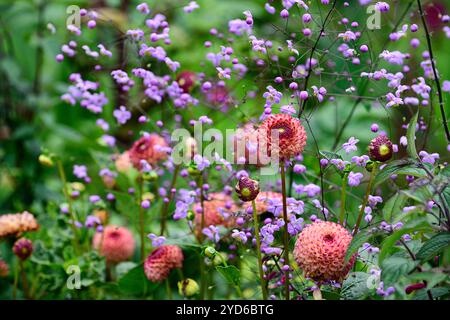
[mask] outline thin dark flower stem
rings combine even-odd
[[[28,283],[24,266],[24,261],[20,261],[19,263],[20,271],[21,275],[22,285],[23,290],[25,299],[30,299]]]
[[[353,232],[354,237],[357,233],[364,213],[365,206],[366,207],[371,190],[372,189],[373,181],[377,171],[378,163],[374,162],[370,177],[370,178],[366,191],[365,196],[358,215]]]
[[[288,226],[287,209],[286,190],[285,163],[281,163],[281,178],[282,190],[283,212],[283,218],[284,222],[283,233],[284,257],[284,264],[290,267],[289,258],[289,243]],[[289,269],[285,273],[285,299],[290,301],[290,296],[289,273]]]
[[[253,200],[252,203],[253,216],[256,241],[256,248],[257,254],[258,264],[260,279],[261,288],[262,292],[263,300],[267,300],[267,291],[265,282],[264,277],[264,273],[262,263],[261,248],[261,244],[259,226],[258,217],[255,200]]]
[[[337,134],[334,142],[331,150],[335,150],[341,138],[344,131],[350,122],[358,105],[363,101],[363,96],[367,88],[369,81],[368,79],[365,79],[363,86],[362,84],[361,96],[355,101],[349,114],[340,128]],[[392,30],[395,31],[399,26],[402,22],[415,0],[411,0],[395,25]],[[380,52],[383,52],[391,41],[388,38],[384,43]],[[371,70],[375,70],[378,66],[380,60],[378,57]]]
[[[16,300],[17,296],[18,281],[19,275],[19,261],[16,265],[15,269],[14,278],[14,283],[12,293],[12,300]]]
[[[200,202],[202,211],[201,212],[201,221],[200,225],[201,225],[200,231],[198,235],[198,239],[200,246],[201,244],[202,246],[204,237],[203,236],[203,231],[205,224],[204,209],[204,205],[203,182],[203,174],[201,173],[198,178],[198,185],[200,189]],[[204,300],[205,298],[206,290],[207,286],[206,267],[205,262],[202,256],[200,254],[200,268],[201,276],[200,274],[201,279],[200,288],[200,300]]]
[[[417,0],[417,3],[425,33],[432,68],[435,82],[437,89],[438,96],[439,102],[439,106],[442,119],[442,125],[443,125],[447,141],[450,142],[450,132],[449,130],[445,112],[443,98],[440,81],[437,71],[434,59],[430,36],[426,22],[424,14],[420,0]]]
[[[321,29],[317,38],[311,50],[309,58],[309,62],[308,73],[305,78],[304,87],[303,85],[303,90],[306,90],[308,85],[309,80],[311,73],[312,63],[312,59],[323,33],[324,33],[328,20],[330,19],[335,8],[338,0],[334,0],[332,6],[328,12],[328,13],[321,27]],[[299,118],[302,116],[306,102],[307,101],[303,99],[301,107],[299,108],[298,117]]]
[[[340,210],[340,224],[344,226],[345,213],[346,195],[346,191],[347,183],[348,173],[345,173],[342,179],[341,197]]]
[[[174,197],[174,195],[171,190],[175,187],[179,170],[180,169],[180,165],[176,165],[174,170],[169,190],[169,198],[167,202],[164,202],[162,207],[161,208],[161,214],[160,212],[161,220],[161,224],[160,235],[163,236],[165,232],[166,228],[166,224],[168,209]]]
[[[416,261],[416,257],[409,247],[403,239],[400,239],[399,242],[403,245],[413,261]],[[432,293],[430,290],[426,290],[429,300],[434,300],[433,297]],[[422,272],[422,268],[419,266],[416,267],[416,268],[418,272]],[[424,280],[423,282],[426,287],[427,283],[427,282]]]

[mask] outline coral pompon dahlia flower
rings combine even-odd
[[[340,225],[332,222],[318,221],[306,227],[299,235],[295,244],[294,255],[296,261],[299,266],[304,272],[305,276],[317,281],[342,281],[351,269],[356,258],[355,254],[346,265],[344,262],[347,249],[352,239],[350,232]]]
[[[259,129],[260,139],[259,143],[263,143],[263,148],[267,147],[267,156],[271,156],[272,152],[277,152],[281,160],[287,160],[303,152],[307,138],[306,132],[299,119],[295,118],[288,114],[272,114],[264,120]],[[274,134],[278,132],[278,145],[272,141],[272,134]]]
[[[203,201],[204,219],[204,228],[212,225],[216,226],[221,225],[228,227],[234,225],[234,218],[232,214],[233,212],[237,211],[237,207],[231,197],[223,193],[209,193],[207,199]],[[194,204],[193,209],[195,216],[195,222],[197,230],[201,230],[202,212],[202,206],[200,202]]]
[[[146,276],[150,281],[155,282],[160,282],[164,280],[168,277],[171,270],[175,268],[181,268],[184,258],[181,248],[175,245],[162,245],[154,250],[147,258],[144,264],[144,271]]]
[[[166,142],[163,138],[156,134],[150,134],[150,135],[142,137],[134,143],[129,151],[129,156],[132,163],[135,168],[140,169],[141,163],[140,165],[141,160],[146,160],[149,164],[153,165],[162,160],[167,159],[167,153],[163,149],[168,146]]]
[[[34,216],[34,215],[26,211],[22,213],[11,214],[1,215],[0,218],[0,238],[10,236],[14,236],[19,237],[22,233],[30,231],[35,231],[39,229],[39,225]]]
[[[99,250],[99,254],[106,258],[107,263],[114,264],[125,261],[132,257],[135,249],[135,241],[131,232],[127,229],[123,227],[113,226],[106,226],[103,232],[97,232],[94,236],[93,241],[93,245],[94,249]]]

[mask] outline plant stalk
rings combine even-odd
[[[261,288],[262,292],[263,300],[267,300],[267,291],[264,277],[264,273],[263,269],[261,251],[261,244],[259,226],[258,217],[257,213],[255,200],[252,201],[253,216],[256,241],[256,246],[258,263],[260,279]]]

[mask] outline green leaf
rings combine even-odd
[[[396,231],[389,236],[385,238],[381,245],[381,249],[378,258],[378,262],[380,266],[386,257],[388,253],[391,249],[401,238],[405,234],[412,232],[423,231],[427,231],[431,229],[430,224],[426,221],[426,217],[422,219],[417,219],[407,224],[401,229]]]
[[[418,156],[415,143],[415,136],[417,121],[418,120],[419,108],[413,117],[412,117],[407,130],[407,136],[406,134],[408,144],[407,145],[407,151],[410,157],[414,158],[414,159],[418,158]]]
[[[351,300],[362,299],[368,295],[370,291],[369,287],[367,284],[368,279],[370,276],[370,274],[363,272],[351,272],[348,276],[344,281],[342,285],[341,296],[347,300]]]
[[[439,233],[434,236],[426,242],[424,244],[420,249],[416,255],[417,259],[419,259],[423,261],[427,261],[435,256],[450,244],[450,233]]]
[[[135,295],[143,295],[147,292],[148,288],[151,284],[146,277],[144,271],[142,264],[132,269],[119,279],[118,283],[120,291],[128,294]],[[154,283],[153,286],[157,286]]]
[[[417,177],[422,178],[427,176],[425,170],[418,167],[417,163],[409,159],[404,160],[396,160],[391,162],[382,169],[384,170],[379,171],[376,176],[374,182],[375,187],[388,179],[389,179],[391,175],[395,174],[400,175],[411,175]]]
[[[430,290],[434,300],[435,299],[441,297],[448,294],[450,291],[450,289],[449,288],[441,287],[437,287],[439,288],[434,288]],[[427,300],[429,299],[428,294],[426,290],[419,290],[413,299],[414,300]]]
[[[232,265],[227,265],[229,266],[217,266],[216,269],[229,283],[233,285],[238,286],[240,285],[240,274],[239,269]]]
[[[407,196],[399,192],[398,192],[388,200],[385,204],[382,211],[383,211],[383,216],[384,220],[390,223],[394,220],[394,217],[397,212],[400,212],[404,205],[406,201],[407,197]]]
[[[417,262],[407,258],[398,255],[394,255],[386,259],[385,259],[381,265],[382,270],[382,274],[381,274],[383,281],[387,284],[395,283],[402,275],[406,275],[416,267]]]
[[[438,284],[444,281],[449,277],[445,274],[441,272],[437,272],[427,271],[428,272],[413,273],[407,277],[413,281],[417,282],[422,281],[426,281],[427,283],[427,288],[431,289],[432,288]]]
[[[353,254],[357,252],[360,247],[370,239],[373,235],[374,234],[367,231],[362,231],[360,232],[354,236],[350,244],[347,249],[347,251],[345,257],[345,263],[347,263],[353,255]]]

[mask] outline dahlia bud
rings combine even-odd
[[[148,181],[156,181],[158,179],[158,175],[155,171],[151,170],[153,171],[144,172],[142,175],[143,180]]]
[[[195,218],[195,214],[192,210],[188,210],[186,218],[188,219],[186,220],[193,221]]]
[[[384,135],[380,135],[370,141],[369,148],[369,155],[371,160],[382,162],[388,161],[392,156],[393,152],[393,146],[391,141]]]
[[[4,260],[0,259],[0,277],[7,277],[9,273],[9,267],[8,265]]]
[[[13,251],[16,256],[21,260],[25,260],[29,258],[31,255],[33,251],[33,244],[31,240],[24,238],[19,238],[15,243],[13,247]]]
[[[405,292],[406,294],[410,294],[414,291],[422,289],[426,287],[427,286],[423,283],[415,283],[417,284],[412,284],[408,286],[405,288]]]
[[[183,91],[185,93],[186,93],[190,92],[195,85],[196,79],[197,78],[195,73],[191,71],[182,71],[181,73],[177,75],[176,80],[177,81],[179,86]]]
[[[179,294],[186,297],[190,297],[196,295],[199,291],[199,286],[195,280],[189,278],[178,282],[178,284]]]
[[[49,156],[42,154],[40,154],[38,159],[40,164],[45,166],[50,167],[54,166],[54,162],[53,161]]]
[[[218,266],[224,264],[225,261],[226,263],[227,257],[224,253],[218,252],[217,253],[214,257],[212,261],[212,262],[214,266]]]
[[[241,177],[235,187],[235,190],[241,200],[247,202],[252,201],[256,198],[259,193],[260,190],[258,181],[249,178],[244,176],[245,177]]]
[[[201,172],[199,171],[201,170],[198,170],[196,165],[195,164],[191,164],[188,168],[188,171],[189,175],[195,177],[195,176],[199,176]]]
[[[214,247],[208,246],[210,247],[206,247],[204,251],[205,256],[209,257],[210,258],[215,256],[217,252]]]

